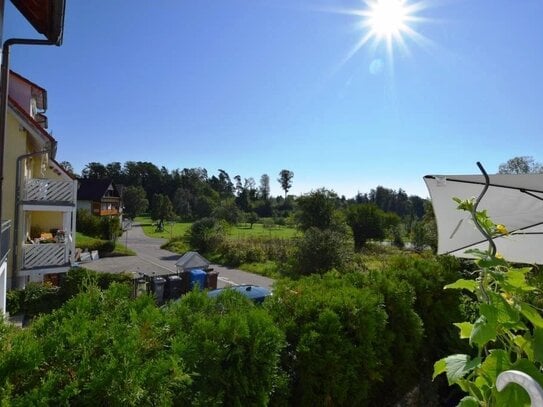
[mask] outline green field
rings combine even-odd
[[[288,239],[297,236],[298,231],[294,228],[285,226],[266,227],[262,224],[258,223],[251,228],[249,224],[240,224],[235,226],[231,226],[228,230],[228,236],[235,239],[240,239],[254,237],[270,237]],[[189,229],[192,223],[188,222],[183,222],[165,223],[165,230],[162,232],[157,232],[153,221],[148,217],[137,217],[134,222],[141,224],[146,235],[151,237],[169,239],[184,236]]]
[[[76,232],[75,244],[76,248],[87,249],[90,251],[95,250],[99,250],[106,241],[99,239],[87,236],[79,232]],[[119,238],[115,243],[115,247],[112,253],[107,253],[111,256],[131,256],[136,255],[136,253],[122,244]]]

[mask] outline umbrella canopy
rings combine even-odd
[[[489,176],[490,182],[488,190],[480,202],[477,211],[486,210],[491,219],[496,223],[505,225],[510,234],[494,238],[497,250],[505,259],[515,262],[543,264],[543,174],[527,174],[509,175],[500,174]],[[424,179],[430,193],[438,228],[438,254],[448,254],[460,257],[471,258],[464,251],[475,248],[482,250],[488,250],[488,243],[473,223],[470,213],[456,209],[457,205],[453,198],[467,199],[480,196],[485,184],[484,175],[453,175],[439,176],[427,175]]]

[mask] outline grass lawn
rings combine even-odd
[[[145,234],[150,237],[157,238],[169,239],[177,237],[184,236],[186,232],[192,224],[191,222],[175,222],[171,225],[169,222],[165,222],[164,232],[157,232],[156,229],[155,222],[149,217],[136,217],[133,223],[137,223],[141,225]]]
[[[81,232],[76,232],[75,246],[78,248],[92,250],[99,250],[100,248],[107,241],[83,235]],[[107,253],[108,256],[131,256],[136,255],[136,253],[122,244],[117,240],[113,252]],[[104,255],[101,252],[100,255]]]
[[[271,237],[287,239],[297,236],[298,231],[295,228],[283,226],[277,226],[265,228],[262,224],[254,224],[252,228],[247,224],[239,224],[228,229],[228,236],[235,239],[240,239],[252,237]],[[164,232],[157,232],[153,221],[148,217],[137,217],[134,222],[141,224],[146,235],[150,237],[169,239],[184,236],[189,229],[192,223],[188,222],[176,222],[171,225],[166,222]]]

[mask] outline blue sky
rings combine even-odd
[[[292,193],[301,194],[323,186],[350,197],[380,185],[428,197],[422,178],[425,174],[477,173],[476,161],[481,161],[489,172],[496,172],[499,164],[519,155],[529,155],[542,162],[543,98],[543,2],[539,0],[506,1],[474,0],[424,1],[410,27],[429,40],[423,44],[405,35],[406,51],[395,45],[392,62],[383,43],[368,42],[346,62],[346,57],[365,34],[360,16],[332,11],[367,9],[363,0],[187,0],[67,1],[64,42],[61,47],[13,46],[10,67],[48,90],[50,129],[59,143],[57,159],[70,161],[78,172],[90,161],[150,161],[165,168],[205,167],[213,175],[220,167],[230,174],[259,179],[264,172],[271,176],[273,194],[282,194],[276,176],[283,167],[294,172]],[[3,40],[13,36],[38,37],[7,1]]]

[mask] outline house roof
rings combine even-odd
[[[20,80],[26,83],[30,87],[32,95],[36,98],[37,103],[37,107],[42,110],[47,110],[47,90],[33,82],[27,78],[10,69],[10,78],[15,77]]]
[[[118,192],[114,185],[110,179],[79,179],[79,186],[77,196],[77,200],[100,200],[106,193],[109,187],[112,186],[114,190],[114,196],[119,196]]]
[[[76,177],[65,170],[63,166],[57,161],[55,159],[51,159],[49,165],[49,166],[53,171],[59,175],[64,175],[74,180],[76,179]]]
[[[209,267],[210,262],[198,253],[197,252],[189,251],[184,254],[176,263],[177,268],[190,269],[201,268],[205,269]]]
[[[19,121],[31,135],[38,139],[41,139],[42,143],[50,143],[52,147],[51,149],[52,153],[51,154],[53,158],[56,154],[56,140],[35,120],[26,112],[24,108],[19,105],[13,98],[9,97],[8,100],[8,105],[15,114],[16,117]]]
[[[32,25],[38,32],[44,35],[51,41],[58,45],[62,43],[64,21],[65,5],[65,0],[11,0],[15,6]]]

